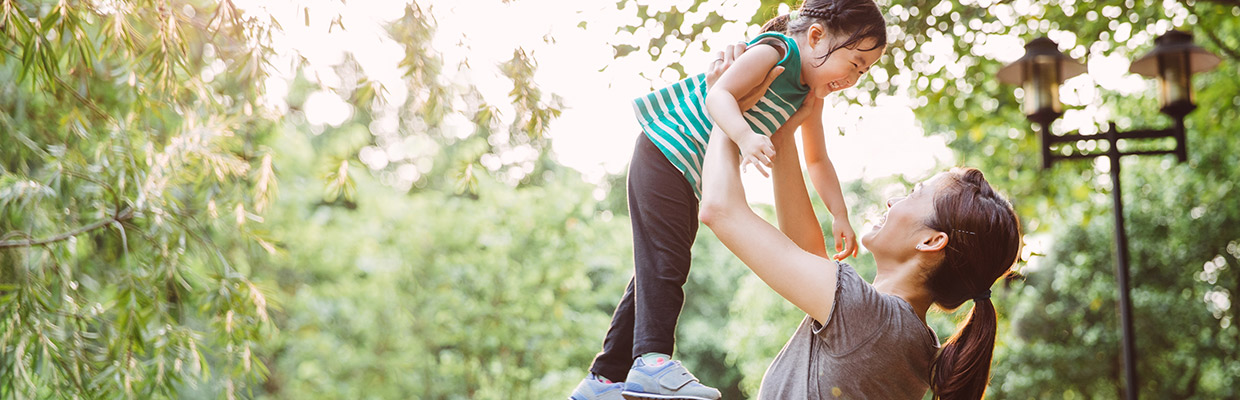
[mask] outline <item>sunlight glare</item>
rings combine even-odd
[[[496,108],[499,117],[510,121],[516,112],[509,94],[514,83],[499,70],[520,48],[536,65],[535,79],[546,103],[552,93],[562,97],[564,112],[548,126],[556,161],[579,170],[595,184],[606,174],[622,174],[640,130],[629,105],[631,99],[680,79],[662,66],[675,58],[691,75],[703,71],[719,48],[757,34],[760,27],[747,24],[760,3],[756,0],[733,0],[703,5],[694,15],[715,11],[729,20],[718,32],[706,32],[693,43],[674,40],[654,62],[644,50],[616,59],[612,45],[647,46],[652,34],[663,34],[661,25],[649,22],[632,33],[614,27],[639,22],[630,2],[621,10],[612,5],[570,1],[506,2],[491,0],[447,1],[420,2],[423,11],[433,16],[436,32],[429,47],[444,61],[440,84],[476,88],[488,105]],[[425,149],[396,150],[409,144],[395,139],[399,135],[394,116],[410,93],[399,64],[406,50],[386,33],[385,24],[403,15],[404,1],[350,2],[347,7],[335,0],[293,1],[237,0],[236,4],[251,15],[272,16],[285,30],[272,34],[277,56],[265,101],[278,111],[287,110],[283,100],[296,71],[291,67],[297,56],[307,59],[306,74],[323,88],[309,95],[303,108],[310,124],[339,126],[353,115],[352,107],[331,90],[354,84],[335,71],[350,55],[366,77],[384,86],[389,101],[374,112],[378,119],[368,127],[380,146],[367,153],[366,165],[373,166],[415,156]],[[941,164],[955,162],[942,137],[926,137],[913,112],[924,101],[880,95],[867,107],[840,105],[826,112],[828,147],[842,180],[871,179],[896,174],[921,175]],[[972,59],[954,55],[949,43],[935,41],[918,50],[927,52],[926,62],[959,75]],[[1010,61],[1021,56],[1020,39],[992,35],[975,55]],[[472,122],[462,113],[447,116],[442,127],[448,137],[458,138],[473,133]],[[876,71],[875,81],[906,87],[911,83],[906,75],[887,76]],[[523,163],[530,155],[515,149],[501,164]],[[753,200],[770,203],[769,190],[751,189]],[[853,92],[848,96],[866,100],[874,94]],[[664,2],[662,8],[687,6],[683,3]],[[770,182],[751,171],[746,180],[758,179]],[[470,107],[457,98],[452,107]],[[331,23],[338,14],[344,29]],[[513,171],[527,170],[529,166],[515,165]],[[703,40],[715,51],[703,51]],[[411,174],[396,177],[403,182]],[[414,171],[426,172],[420,164]]]
[[[317,125],[325,125],[338,126],[347,120],[352,116],[353,110],[351,106],[337,95],[333,93],[324,91],[316,91],[309,96],[305,102],[304,107],[306,117],[308,122]]]

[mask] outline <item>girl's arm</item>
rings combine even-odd
[[[705,76],[705,83],[710,89],[718,79],[736,60],[747,49],[747,43],[739,42],[727,46],[717,53],[717,59],[710,63]],[[782,66],[775,65],[768,73],[765,80],[745,94],[737,99],[740,110],[747,110],[756,105],[776,78],[786,69]],[[792,125],[799,125],[798,122]]]
[[[804,251],[785,235],[755,214],[747,204],[739,173],[738,148],[724,133],[717,128],[709,141],[703,174],[703,192],[699,217],[734,254],[775,291],[819,322],[827,321],[834,302],[838,269],[833,262]]]
[[[841,186],[833,164],[827,154],[821,117],[822,101],[816,104],[811,116],[801,125],[801,129],[807,169],[814,187],[822,199],[833,218],[832,228],[837,260],[841,260],[849,256],[856,256],[859,250],[855,233],[848,219],[848,210],[842,194]]]
[[[716,127],[721,129],[734,143],[738,144],[744,158],[742,165],[753,164],[765,176],[769,176],[762,166],[770,166],[771,158],[776,154],[769,138],[753,132],[743,116],[737,99],[762,84],[769,72],[781,59],[780,52],[770,45],[753,46],[745,51],[720,77],[708,92],[705,103],[709,115]]]

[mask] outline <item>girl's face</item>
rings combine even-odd
[[[802,54],[808,55],[802,58],[802,79],[820,99],[830,93],[853,86],[882,55],[885,46],[875,46],[873,39],[865,39],[850,48],[844,47],[837,50],[824,61],[820,58],[829,52],[834,45],[846,39],[845,37],[833,37],[818,24],[813,24],[806,30],[807,46],[802,48]],[[876,47],[867,51],[857,50]]]

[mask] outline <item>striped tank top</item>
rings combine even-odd
[[[693,188],[697,197],[701,197],[701,173],[708,140],[714,125],[706,110],[705,101],[707,90],[704,73],[681,80],[668,87],[660,89],[633,100],[634,110],[644,132],[674,166],[680,170]],[[773,45],[780,49],[783,56],[777,65],[783,66],[786,70],[774,80],[765,94],[754,107],[744,112],[744,117],[755,133],[769,136],[782,126],[799,107],[811,89],[800,82],[801,62],[798,47],[794,39],[780,33],[766,32],[749,42],[750,46],[760,42]]]

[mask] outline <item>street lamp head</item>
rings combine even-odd
[[[1187,32],[1172,30],[1155,39],[1155,48],[1131,63],[1130,72],[1157,79],[1159,83],[1159,98],[1162,112],[1176,118],[1182,118],[1194,109],[1191,81],[1192,74],[1207,71],[1216,67],[1222,59],[1193,43],[1192,34]]]
[[[1041,37],[1031,41],[1025,46],[1026,52],[1024,56],[1004,67],[997,74],[998,79],[1004,83],[1020,85],[1024,88],[1024,111],[1027,118],[1034,122],[1045,125],[1062,115],[1062,107],[1058,99],[1059,87],[1065,80],[1085,72],[1085,66],[1059,51],[1055,42],[1045,37]]]

